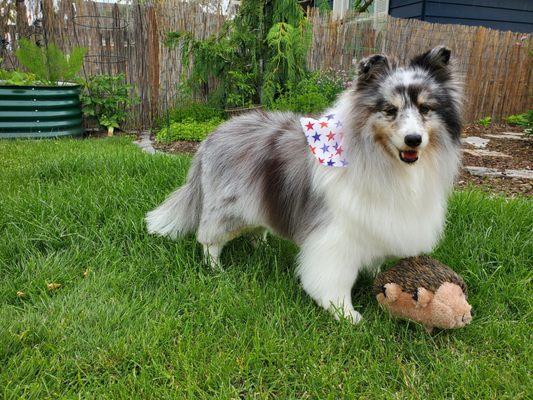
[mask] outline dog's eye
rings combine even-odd
[[[432,109],[428,106],[429,105],[423,104],[419,106],[419,110],[421,114],[426,114]]]
[[[387,106],[389,107],[384,108],[383,112],[388,116],[395,116],[397,112],[398,111],[396,107],[392,106]]]

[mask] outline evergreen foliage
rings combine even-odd
[[[43,84],[56,85],[60,82],[68,82],[73,80],[83,65],[83,60],[87,49],[80,47],[74,47],[69,55],[64,54],[56,45],[52,43],[44,47],[40,47],[36,44],[22,37],[19,42],[19,47],[16,52],[16,57],[21,64]]]
[[[286,22],[279,22],[272,26],[267,36],[267,41],[270,52],[270,57],[266,65],[265,78],[263,85],[263,102],[268,105],[272,104],[276,97],[287,89],[297,84],[298,81],[305,76],[306,71],[305,60],[306,54],[310,41],[310,34],[306,22],[302,21],[299,25],[294,26]]]
[[[324,14],[331,11],[332,9],[330,5],[328,0],[319,0],[315,1],[315,7],[319,9],[321,14]]]
[[[303,11],[297,0],[243,0],[237,14],[233,20],[226,22],[220,32],[204,40],[197,40],[188,32],[168,32],[166,45],[171,48],[178,48],[181,52],[182,62],[186,70],[191,66],[191,73],[187,81],[189,86],[203,94],[210,93],[209,100],[223,107],[242,107],[261,102],[268,105],[291,85],[296,83],[306,72],[306,53],[310,43],[310,30]],[[210,77],[217,77],[220,83],[214,91],[209,86]]]

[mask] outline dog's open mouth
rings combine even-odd
[[[405,162],[410,164],[416,162],[418,159],[418,151],[414,150],[408,150],[406,151],[400,151],[400,159]]]

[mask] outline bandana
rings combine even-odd
[[[306,117],[299,119],[305,134],[309,148],[319,163],[325,166],[336,167],[346,167],[348,164],[344,155],[343,141],[344,135],[342,131],[342,122],[333,114],[328,114],[317,120]]]

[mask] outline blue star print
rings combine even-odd
[[[343,125],[333,109],[332,112],[317,119],[306,117],[301,118],[300,122],[305,135],[308,147],[313,156],[317,159],[320,164],[325,167],[343,167],[348,164],[345,159],[343,144],[344,134],[343,129],[338,127]]]

